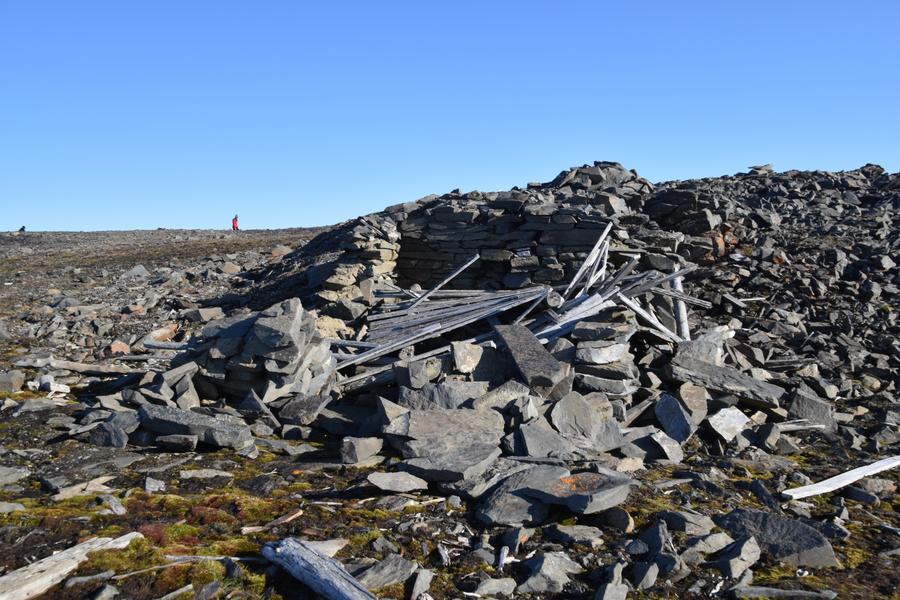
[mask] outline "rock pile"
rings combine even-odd
[[[453,193],[396,206],[339,226],[256,274],[244,304],[278,300],[263,310],[231,309],[228,316],[193,309],[180,314],[183,323],[206,323],[185,343],[158,347],[181,352],[161,369],[128,374],[100,393],[101,381],[82,397],[85,410],[64,426],[73,437],[104,446],[153,445],[174,453],[227,447],[248,458],[262,451],[287,455],[291,471],[360,470],[351,486],[330,491],[326,503],[361,497],[401,510],[431,493],[443,508],[438,516],[409,514],[371,544],[379,560],[349,556],[337,561],[307,540],[289,538],[266,546],[262,554],[317,591],[324,573],[365,599],[371,590],[406,582],[415,600],[427,600],[434,572],[468,563],[478,568],[453,583],[462,593],[500,596],[624,598],[633,590],[709,597],[727,591],[740,598],[791,592],[751,585],[755,569],[814,569],[823,575],[852,561],[850,520],[873,516],[867,509],[896,501],[896,478],[842,479],[828,504],[805,502],[785,492],[892,453],[900,442],[900,346],[897,319],[900,177],[871,166],[845,173],[776,173],[765,165],[732,177],[652,185],[614,162],[563,171],[554,181],[499,193]],[[231,480],[227,469],[185,470],[191,481]],[[900,528],[892,511],[879,511],[873,526],[894,536]],[[9,373],[0,385],[21,388],[24,374]],[[410,549],[424,544],[429,549],[414,561]],[[12,484],[29,475],[9,470]]]

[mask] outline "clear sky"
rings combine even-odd
[[[0,230],[31,229],[225,228],[237,212],[245,229],[328,224],[451,188],[493,190],[549,179],[565,168],[597,160],[616,160],[654,181],[736,173],[753,164],[772,162],[777,169],[851,169],[873,161],[894,172],[900,168],[900,1],[838,1],[584,1],[339,2],[195,0],[111,1],[1,0],[0,5]]]

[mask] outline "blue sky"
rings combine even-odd
[[[736,173],[755,163],[773,162],[777,169],[851,169],[875,161],[891,171],[900,171],[900,2],[526,2],[285,2],[187,1],[122,2],[10,0],[0,3],[0,227],[56,230],[228,227],[235,212],[246,229],[329,224],[393,204],[456,188],[492,190],[553,178],[563,168],[597,160],[616,160],[654,181]]]

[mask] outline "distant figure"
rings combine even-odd
[[[232,220],[232,229],[233,231],[237,231],[239,230],[238,221],[238,216],[236,213]]]
[[[21,233],[26,231],[26,228],[23,224],[18,231]]]

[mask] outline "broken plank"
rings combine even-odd
[[[850,485],[863,478],[900,466],[900,455],[895,455],[867,465],[853,469],[817,483],[787,490],[781,492],[782,496],[792,500],[805,498],[831,492]]]
[[[0,577],[0,597],[4,600],[26,600],[40,596],[63,581],[87,559],[90,552],[101,550],[120,550],[125,548],[134,540],[144,536],[136,531],[116,538],[100,537],[91,539],[37,561]]]
[[[316,593],[330,600],[376,600],[376,596],[370,593],[366,588],[347,572],[341,563],[318,552],[302,541],[292,538],[286,538],[278,542],[263,546],[262,553],[267,559],[281,567]]]

